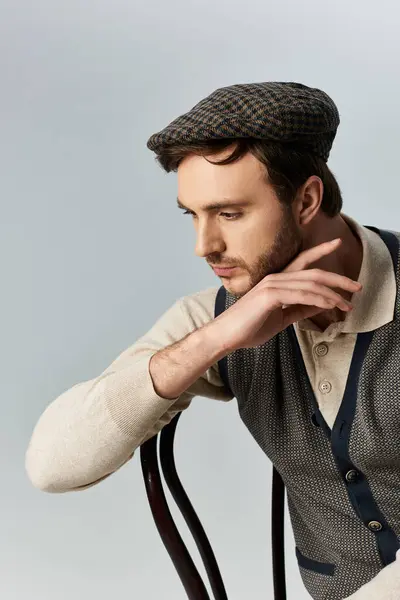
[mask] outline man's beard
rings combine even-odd
[[[293,214],[290,207],[284,206],[283,211],[283,217],[281,226],[275,237],[273,244],[266,254],[261,257],[258,268],[260,280],[268,275],[282,271],[299,255],[303,248],[303,239],[294,219]]]
[[[232,294],[238,298],[242,297],[268,275],[281,272],[300,254],[303,248],[303,239],[294,219],[291,207],[284,205],[281,225],[275,236],[272,245],[265,254],[260,257],[255,268],[250,274],[250,284],[246,290],[239,294]]]

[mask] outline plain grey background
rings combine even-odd
[[[329,163],[343,190],[345,212],[365,224],[400,230],[398,175],[400,120],[398,8],[394,1],[248,0],[215,0],[162,2],[117,0],[0,0],[0,20],[1,316],[1,470],[0,595],[8,599],[57,600],[116,597],[181,600],[187,598],[152,520],[142,480],[139,453],[116,474],[93,488],[80,492],[57,495],[43,493],[32,487],[24,471],[24,455],[35,423],[47,405],[73,384],[97,376],[117,355],[139,338],[178,297],[221,283],[204,261],[194,255],[194,231],[190,218],[176,210],[176,175],[163,173],[146,146],[147,138],[217,88],[229,84],[266,80],[297,81],[326,90],[338,105],[342,120]],[[213,545],[231,600],[272,597],[270,530],[271,466],[239,419],[235,400],[227,404],[197,397],[180,421],[176,441],[177,469]],[[286,542],[288,598],[309,599],[298,573],[291,527],[287,519]],[[205,575],[194,544],[173,505],[172,510],[201,573]]]

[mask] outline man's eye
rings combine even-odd
[[[221,212],[220,215],[226,217],[228,221],[229,220],[234,220],[238,219],[241,215],[241,213],[233,213]],[[193,214],[191,211],[187,210],[186,210],[182,213],[185,214]]]

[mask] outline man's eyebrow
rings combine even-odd
[[[252,204],[252,200],[245,200],[239,199],[235,200],[220,201],[212,204],[202,206],[200,209],[205,212],[209,212],[223,208],[228,208],[242,206],[248,206]],[[191,210],[183,204],[182,204],[178,197],[177,199],[177,205],[179,209],[186,210]]]

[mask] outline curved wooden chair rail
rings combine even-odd
[[[168,506],[161,481],[157,451],[157,442],[160,435],[160,461],[164,477],[172,496],[187,524],[197,546],[206,571],[215,600],[228,600],[227,595],[217,562],[207,536],[187,495],[180,481],[176,471],[173,450],[173,444],[177,423],[182,413],[178,413],[160,432],[140,446],[141,465],[148,499],[155,523],[161,538],[185,589],[189,600],[211,600],[206,587],[178,531]],[[272,540],[273,582],[275,600],[286,600],[285,568],[284,561],[284,484],[278,472],[273,466],[272,491],[272,520],[271,524]]]

